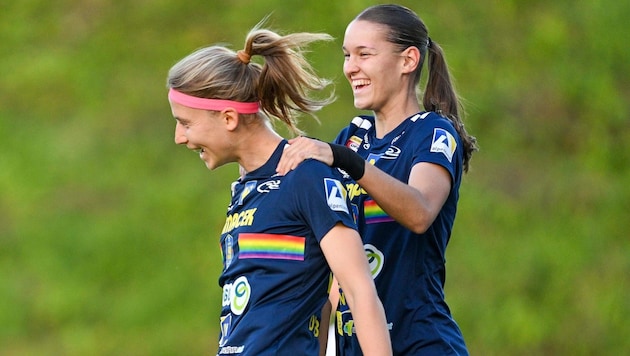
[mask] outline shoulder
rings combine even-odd
[[[437,141],[447,140],[449,142],[459,142],[460,138],[451,120],[434,112],[422,112],[410,118],[411,124],[407,127],[414,137],[421,138],[419,143],[429,141],[433,143]]]
[[[293,171],[288,174],[289,178],[299,183],[316,178],[333,177],[342,177],[338,170],[327,165],[326,164],[314,159],[307,159],[297,166]]]
[[[331,186],[335,186],[340,185],[343,180],[343,176],[339,170],[314,159],[307,159],[307,160],[298,165],[294,170],[289,172],[284,178],[287,188],[296,191],[307,191],[315,197],[316,192],[324,192]]]
[[[441,128],[453,133],[457,132],[456,131],[452,122],[447,118],[434,112],[422,112],[417,114],[410,118],[410,120],[413,124],[412,126],[418,129],[424,129]]]

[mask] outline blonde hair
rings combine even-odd
[[[309,114],[316,119],[314,113],[335,100],[333,90],[328,97],[319,99],[312,96],[313,92],[322,90],[331,85],[332,81],[318,77],[309,62],[305,59],[303,47],[315,41],[328,41],[333,39],[330,35],[322,33],[297,33],[281,36],[273,31],[260,28],[264,20],[251,30],[246,37],[244,49],[237,53],[223,46],[216,45],[200,49],[183,58],[170,69],[167,80],[167,87],[195,97],[230,100],[244,102],[259,102],[263,112],[272,118],[277,118],[286,124],[291,132],[298,134],[302,133],[297,126],[297,116],[301,113]],[[248,60],[253,55],[262,56],[264,60],[262,65]]]

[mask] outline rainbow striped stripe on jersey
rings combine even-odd
[[[240,233],[238,239],[238,243],[240,250],[239,255],[239,259],[249,259],[254,258],[271,259],[304,261],[305,238],[296,236],[275,234],[255,233]]]
[[[379,223],[386,222],[390,222],[395,220],[389,216],[389,215],[380,208],[375,201],[370,199],[364,202],[364,210],[365,220],[367,224]]]

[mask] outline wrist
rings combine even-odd
[[[350,177],[356,181],[362,178],[365,172],[365,167],[366,161],[359,155],[348,147],[341,145],[329,143],[333,156],[333,162],[332,166],[344,170]]]

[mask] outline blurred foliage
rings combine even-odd
[[[219,235],[237,166],[229,165],[209,173],[193,154],[173,143],[174,124],[165,96],[165,76],[170,66],[196,48],[213,43],[227,43],[235,50],[241,48],[247,30],[269,13],[269,27],[284,32],[329,32],[337,41],[313,45],[310,57],[321,75],[335,80],[338,101],[320,112],[321,125],[306,117],[301,125],[311,135],[330,140],[357,112],[341,70],[341,41],[346,24],[362,9],[376,2],[366,0],[299,2],[275,0],[181,1],[25,0],[0,4],[0,246],[0,355],[131,355],[212,354],[216,346],[221,291],[216,282],[220,269]],[[618,355],[630,351],[630,249],[628,212],[630,208],[630,106],[630,52],[625,45],[630,3],[621,1],[480,1],[436,2],[400,1],[418,12],[429,27],[432,39],[443,46],[461,94],[467,99],[467,126],[482,145],[462,186],[459,213],[448,253],[447,298],[473,355]]]

